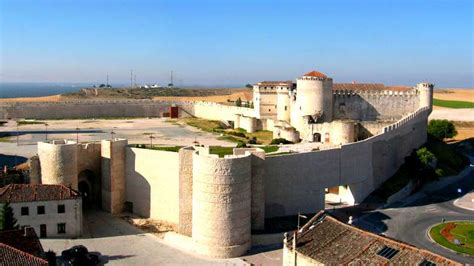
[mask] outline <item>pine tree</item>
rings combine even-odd
[[[242,101],[240,97],[236,100],[235,104],[236,106],[241,107],[242,105]]]
[[[13,210],[9,204],[7,203],[3,203],[5,204],[1,204],[0,211],[0,231],[16,229],[18,229],[17,221],[14,217]]]

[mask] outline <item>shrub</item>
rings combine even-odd
[[[237,148],[245,148],[248,146],[242,141],[238,141],[236,147]]]
[[[425,147],[418,149],[416,152],[417,157],[419,161],[422,165],[423,167],[427,168],[431,167],[432,162],[435,160],[435,157],[433,153],[429,151],[426,147]]]
[[[246,138],[246,134],[242,132],[235,131],[231,131],[227,133],[230,135],[233,135],[234,136]]]
[[[431,120],[428,125],[428,133],[436,138],[440,140],[442,140],[446,138],[451,138],[458,134],[453,123],[447,120]]]
[[[435,170],[435,173],[437,177],[441,177],[445,175],[444,171],[442,169],[438,168]]]
[[[273,139],[271,142],[272,145],[285,144],[290,144],[294,143],[283,138],[276,138],[277,139]]]
[[[249,140],[248,143],[249,144],[257,144],[257,138],[255,137],[251,137],[253,138]]]

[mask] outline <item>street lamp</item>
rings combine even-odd
[[[153,148],[153,139],[155,138],[152,133],[149,137],[150,139],[150,148]]]
[[[75,130],[76,128],[76,143],[79,143],[78,138],[79,140],[78,135],[80,129],[76,126]]]
[[[16,129],[16,145],[19,146],[19,127],[18,122],[17,120]]]
[[[45,139],[47,142],[48,138],[48,125],[49,124],[45,123]]]

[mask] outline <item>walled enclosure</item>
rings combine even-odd
[[[73,142],[38,143],[42,183],[60,183],[77,188],[78,176],[83,170],[100,171],[102,208],[113,213],[119,213],[126,203],[133,206],[133,212],[142,216],[177,224],[179,233],[193,237],[196,252],[213,257],[233,257],[243,255],[251,245],[251,230],[263,230],[265,218],[317,212],[324,209],[325,188],[345,186],[345,198],[351,203],[358,203],[396,172],[408,154],[426,141],[426,123],[431,110],[432,84],[420,83],[416,88],[402,93],[337,91],[327,91],[333,80],[325,80],[319,89],[323,95],[315,94],[310,90],[307,94],[319,99],[313,99],[317,108],[305,108],[306,115],[292,111],[288,121],[268,117],[263,120],[257,109],[228,106],[211,103],[182,103],[179,107],[182,115],[193,115],[205,119],[234,121],[234,126],[238,125],[251,131],[268,128],[278,130],[290,138],[297,134],[307,141],[312,141],[314,133],[319,133],[324,140],[328,134],[328,142],[338,145],[324,150],[273,156],[266,156],[260,149],[234,149],[234,155],[221,158],[209,154],[209,149],[201,147],[184,147],[177,153],[128,147],[126,140],[103,141],[95,144],[77,144]],[[303,100],[295,100],[295,94],[289,94],[291,111]],[[327,107],[326,99],[330,94],[334,103]],[[357,142],[362,132],[368,136]],[[391,106],[384,107],[384,102],[391,102]],[[320,122],[320,113],[326,114]],[[287,113],[279,118],[288,119]],[[302,79],[311,82],[320,80]],[[313,83],[306,88],[313,88]]]

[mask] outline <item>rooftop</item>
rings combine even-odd
[[[380,83],[334,83],[333,86],[333,90],[337,90],[358,91],[381,91],[385,90],[398,91],[407,91],[412,89],[411,87],[405,86],[385,86],[384,84]]]
[[[313,217],[302,229],[302,233],[298,234],[296,246],[296,250],[300,253],[309,257],[321,263],[333,265],[338,264],[377,265],[418,265],[429,262],[440,265],[461,265],[461,264],[426,250],[383,236],[372,233],[344,223],[322,211]],[[288,241],[287,244],[290,250],[292,241]]]
[[[75,199],[80,197],[80,193],[76,191],[63,185],[53,185],[37,184],[33,185],[27,184],[10,184],[1,188],[0,189],[0,202],[6,202],[13,203],[22,202],[43,201],[60,200]]]
[[[48,262],[41,258],[32,255],[17,249],[3,243],[0,243],[0,256],[2,259],[2,265],[9,266],[25,265],[34,266],[47,266]]]
[[[8,230],[0,232],[0,243],[7,245],[20,251],[35,256],[41,256],[44,252],[43,248],[36,234],[34,229],[31,227],[27,227],[23,229]],[[25,264],[16,264],[19,265],[27,265]]]
[[[313,77],[326,78],[328,77],[324,74],[320,72],[316,71],[312,71],[307,73],[306,73],[302,76]]]

